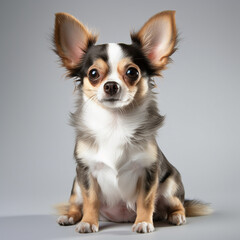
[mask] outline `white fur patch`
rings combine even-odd
[[[186,217],[184,215],[178,214],[173,214],[175,213],[171,214],[170,215],[168,219],[168,220],[170,223],[178,226],[186,223]]]
[[[171,178],[169,178],[164,182],[166,183],[164,183],[159,186],[158,193],[159,195],[163,195],[166,199],[167,198],[174,196],[174,195],[177,190],[177,185],[175,181],[170,177]]]
[[[69,217],[65,215],[61,215],[63,216],[58,217],[57,221],[59,225],[71,225],[75,224],[74,219],[73,221],[73,217]]]
[[[76,204],[81,205],[83,202],[83,198],[81,193],[81,189],[78,183],[78,181],[75,181],[74,189],[75,191],[76,196],[75,201]]]
[[[117,79],[118,77],[117,68],[120,61],[124,56],[123,52],[121,48],[118,44],[114,43],[109,43],[108,46],[108,63],[110,66],[111,74],[109,76],[110,79]]]
[[[145,222],[141,222],[137,224],[135,224],[133,225],[132,230],[133,231],[139,233],[149,233],[154,231],[154,227],[153,224]]]
[[[87,233],[98,232],[98,227],[96,225],[92,224],[92,225],[87,222],[80,222],[76,227],[76,231],[80,233]]]

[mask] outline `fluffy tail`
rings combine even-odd
[[[186,214],[187,217],[202,216],[206,215],[210,215],[213,211],[209,204],[203,203],[201,201],[193,200],[185,200],[184,202],[184,206]]]
[[[68,203],[62,203],[60,204],[54,205],[54,209],[55,209],[58,215],[64,215],[68,214],[69,210],[69,208],[70,204]]]

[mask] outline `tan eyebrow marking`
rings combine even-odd
[[[109,66],[108,65],[103,59],[99,58],[98,59],[94,61],[93,65],[89,67],[91,68],[88,69],[88,73],[91,69],[95,68],[99,70],[103,73],[107,74],[109,70]]]

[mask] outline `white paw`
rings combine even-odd
[[[132,228],[132,231],[139,233],[149,233],[154,231],[154,227],[153,224],[145,222],[139,222],[141,223],[134,224]]]
[[[93,224],[92,225],[86,222],[80,222],[76,227],[76,231],[80,233],[87,233],[98,232],[98,226],[97,226]]]
[[[186,223],[186,217],[184,215],[178,214],[171,214],[168,219],[168,221],[172,224],[177,225],[181,225]]]
[[[75,224],[73,217],[68,217],[67,215],[64,215],[60,216],[57,220],[58,224],[63,225],[71,225]]]

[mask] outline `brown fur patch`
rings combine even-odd
[[[85,77],[83,82],[84,82],[83,88],[82,89],[85,95],[90,99],[92,98],[94,101],[94,97],[96,97],[97,93],[97,88],[100,83],[100,81],[98,85],[94,86],[91,84],[88,78],[89,77]]]
[[[70,204],[68,212],[66,215],[68,216],[68,218],[72,217],[74,222],[76,223],[76,222],[80,221],[82,217],[81,206],[74,204]]]
[[[169,215],[178,214],[186,216],[185,215],[185,209],[183,205],[179,199],[180,198],[175,197],[171,197],[173,198],[169,199]]]
[[[83,217],[81,221],[84,222],[86,222],[92,225],[93,224],[96,226],[98,226],[99,213],[99,199],[98,197],[99,187],[96,180],[95,179],[91,177],[90,182],[90,189],[87,191],[84,187],[83,185],[80,185],[82,191],[83,201]]]
[[[144,78],[140,78],[142,79],[138,82],[137,89],[137,91],[135,97],[135,101],[141,103],[144,98],[146,95],[148,91],[148,85],[147,80],[146,82]]]
[[[137,205],[137,216],[134,224],[137,224],[141,222],[153,223],[153,216],[155,201],[156,194],[157,188],[157,179],[155,182],[152,187],[148,193],[145,192],[144,185],[144,178],[140,179],[137,185],[138,192]]]

